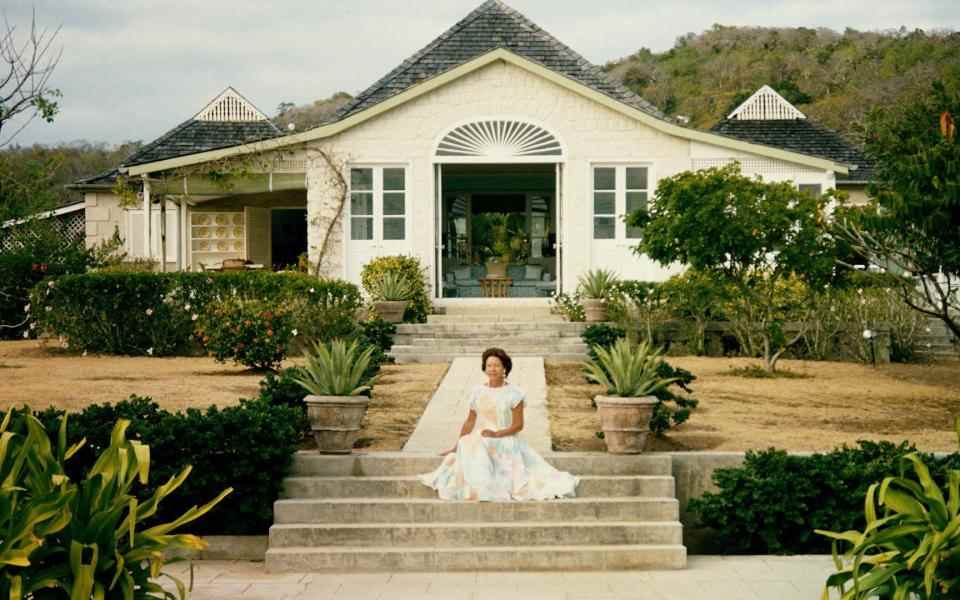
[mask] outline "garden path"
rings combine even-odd
[[[480,357],[456,357],[420,419],[414,432],[403,448],[403,452],[438,453],[448,449],[452,446],[467,414],[467,397],[472,387],[485,382],[485,376],[480,369]],[[513,368],[508,381],[522,388],[526,393],[524,428],[520,435],[540,454],[550,452],[551,445],[546,399],[546,382],[543,357],[515,357],[513,361]]]

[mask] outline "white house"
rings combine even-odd
[[[493,223],[506,214],[510,224],[510,296],[545,296],[556,290],[573,290],[579,274],[601,266],[631,279],[662,280],[673,272],[631,252],[637,234],[626,226],[621,216],[649,202],[659,179],[676,173],[739,161],[744,172],[826,191],[843,182],[856,184],[857,161],[807,145],[783,146],[731,127],[710,133],[681,126],[606,76],[585,59],[499,0],[489,0],[343,107],[330,122],[303,132],[281,133],[248,101],[230,87],[193,117],[125,161],[118,172],[142,186],[142,200],[136,209],[121,208],[110,188],[117,173],[84,181],[87,239],[92,244],[119,228],[134,255],[163,258],[166,268],[195,269],[217,267],[225,258],[242,258],[258,264],[283,266],[304,252],[328,275],[359,282],[361,268],[374,256],[398,254],[417,255],[427,269],[435,298],[478,297]],[[727,121],[800,120],[802,114],[773,92],[761,90]],[[209,173],[241,174],[223,182]]]

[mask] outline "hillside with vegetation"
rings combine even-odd
[[[862,32],[847,28],[842,34],[829,29],[738,27],[716,25],[706,32],[681,36],[670,50],[657,54],[644,47],[631,56],[610,62],[604,68],[610,75],[672,116],[687,116],[692,127],[709,128],[765,83],[771,86],[808,116],[856,141],[862,141],[865,115],[878,105],[899,103],[914,95],[928,91],[932,80],[940,79],[953,90],[960,86],[960,33],[947,31],[898,30],[881,32]]]

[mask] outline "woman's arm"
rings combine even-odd
[[[467,417],[462,426],[458,439],[463,437],[471,433],[475,425],[477,415],[475,411],[471,409],[469,412]],[[455,444],[452,448],[440,454],[445,455],[455,452],[457,444]]]
[[[496,431],[490,430],[485,430],[480,434],[484,437],[502,438],[514,435],[523,429],[524,423],[524,404],[526,403],[522,401],[512,409],[512,419],[511,426],[505,429]]]

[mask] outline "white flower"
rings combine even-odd
[[[191,306],[188,302],[186,305],[185,303],[184,309],[185,311],[189,311],[191,307]]]
[[[55,282],[51,280],[51,281],[48,282],[48,288],[54,288],[55,286]]]
[[[29,325],[29,329],[31,330],[35,329],[36,325],[36,323],[35,322],[31,322]]]
[[[925,330],[926,333],[930,333],[931,332],[931,328],[930,327],[926,327]]]
[[[67,349],[69,348],[69,343],[65,341],[62,345],[62,348]]]
[[[292,332],[292,334],[295,338],[298,334],[298,330],[297,329],[293,329]]]
[[[47,312],[51,312],[52,311],[52,307],[48,305],[48,306],[45,307],[45,311]]]
[[[154,352],[154,349],[151,347],[146,350],[146,353],[150,356],[152,356]]]
[[[310,288],[309,291],[311,294],[315,293],[315,289],[314,288]]]
[[[152,315],[154,312],[152,308],[148,308],[145,312],[147,316],[152,316]]]
[[[83,351],[82,356],[85,357],[88,355],[88,351],[84,350],[86,351]]]
[[[29,337],[29,333],[28,331],[24,331],[23,333],[23,337],[24,339],[28,339]]]
[[[191,317],[191,319],[192,321],[196,321],[198,318],[198,314],[194,313]]]
[[[24,308],[24,312],[29,313],[30,311],[31,305],[28,303]]]

